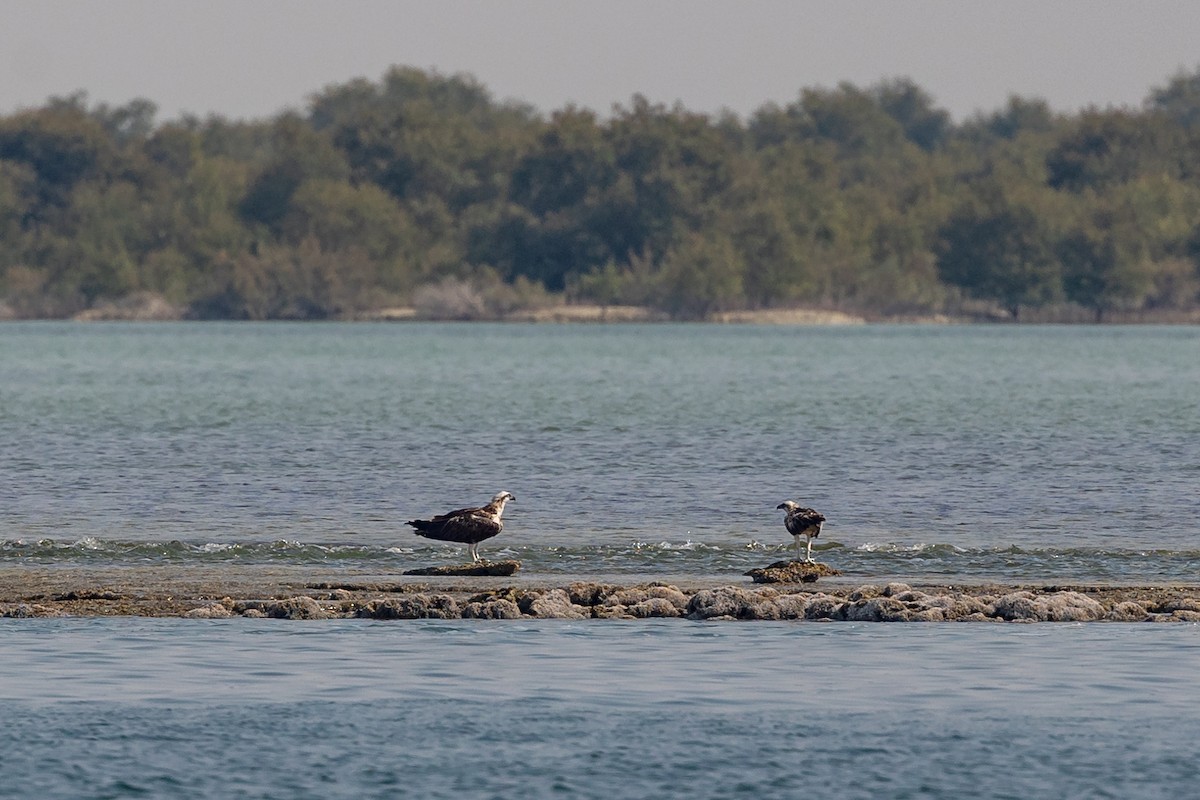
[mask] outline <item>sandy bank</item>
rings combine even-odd
[[[1200,586],[911,585],[900,583],[818,587],[815,583],[759,587],[744,577],[726,582],[616,584],[592,581],[566,582],[488,578],[407,579],[361,575],[323,576],[313,568],[231,567],[226,565],[212,568],[148,567],[80,569],[10,567],[0,570],[0,617],[86,616],[133,616],[201,618],[264,617],[291,619],[365,618],[375,619],[462,618],[513,619],[517,618],[618,619],[669,617],[696,620],[780,620],[1042,622],[1047,621],[1200,622]]]

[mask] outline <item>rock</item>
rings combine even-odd
[[[666,617],[678,617],[682,615],[679,608],[667,599],[660,597],[652,597],[628,607],[629,614],[637,618]]]
[[[460,619],[462,614],[456,601],[451,596],[443,594],[430,594],[398,597],[368,602],[356,612],[356,616],[377,619]]]
[[[698,620],[724,618],[747,620],[760,619],[781,619],[781,612],[773,597],[734,586],[701,590],[691,597],[686,610],[688,618]]]
[[[823,594],[817,594],[810,597],[806,603],[804,610],[804,618],[811,620],[825,619],[823,620],[844,619],[843,607],[847,604],[837,598]]]
[[[1200,600],[1189,597],[1171,597],[1164,600],[1157,604],[1153,611],[1160,613],[1169,613],[1181,611],[1189,611],[1193,612],[1200,611]]]
[[[6,606],[0,614],[0,617],[7,618],[20,618],[53,617],[65,616],[64,612],[49,606],[38,604],[19,603],[13,606]]]
[[[589,610],[573,604],[567,591],[561,588],[557,588],[546,592],[533,599],[529,604],[529,614],[541,618],[574,619],[583,619],[591,617]]]
[[[473,595],[468,598],[467,603],[486,603],[491,601],[506,600],[518,605],[525,604],[531,599],[529,590],[522,589],[515,587],[505,587],[487,591]],[[521,609],[523,613],[525,609]]]
[[[518,619],[523,616],[517,603],[511,600],[502,598],[493,600],[469,602],[462,609],[462,618],[485,619]]]
[[[607,606],[603,605],[599,605],[592,608],[592,616],[596,619],[623,619],[627,620],[636,619],[637,617],[630,613],[626,606],[620,605]]]
[[[461,576],[468,577],[491,576],[507,577],[512,575],[520,569],[520,562],[515,560],[506,560],[497,562],[483,561],[457,565],[447,565],[406,570],[402,574],[412,576]]]
[[[785,620],[798,619],[804,619],[811,596],[803,594],[786,594],[774,599],[775,604],[779,610],[780,618]]]
[[[608,584],[577,582],[570,584],[567,588],[568,594],[572,603],[577,605],[590,607],[598,605],[603,602],[612,594],[621,588]]]
[[[231,618],[233,614],[230,608],[220,603],[213,603],[209,605],[192,609],[182,615],[187,618],[200,619],[218,619]]]
[[[634,610],[638,606],[644,606],[646,610],[657,607],[661,602],[670,605],[675,613],[656,613],[652,616],[680,616],[687,609],[689,598],[676,587],[663,584],[654,584],[647,586],[626,588],[615,591],[605,597],[600,605],[607,607],[626,607],[631,615],[642,617],[648,615]]]
[[[973,618],[977,615],[986,617],[989,608],[989,604],[976,597],[960,594],[951,595],[921,595],[920,608],[926,610],[938,610],[941,614],[943,620],[955,621]],[[906,595],[902,594],[896,598],[907,604]]]
[[[824,564],[799,561],[777,561],[767,567],[751,569],[744,574],[752,578],[755,583],[806,583],[815,582],[819,577],[842,574],[838,571]]]
[[[857,601],[881,596],[883,591],[879,586],[868,584],[859,587],[850,593],[846,599],[850,601]]]
[[[908,621],[910,617],[909,609],[903,603],[896,599],[887,597],[879,597],[846,604],[842,612],[847,621],[884,622]]]
[[[325,619],[329,616],[312,597],[304,596],[297,596],[283,600],[268,603],[261,609],[266,616],[281,619]]]
[[[1009,621],[1089,621],[1101,619],[1106,615],[1103,606],[1095,600],[1073,591],[1064,591],[1038,596],[1028,591],[1020,591],[1007,594],[997,599],[993,607],[993,615]]]
[[[1125,601],[1116,604],[1109,610],[1105,617],[1105,620],[1119,622],[1139,622],[1146,621],[1149,616],[1147,609],[1137,602],[1129,601]]]
[[[947,617],[943,609],[934,607],[917,610],[912,610],[908,612],[907,622],[940,622],[947,621]]]
[[[1080,593],[1072,591],[1062,591],[1044,598],[1047,611],[1046,616],[1047,621],[1066,622],[1092,621],[1102,619],[1105,614],[1105,609],[1098,601]]]

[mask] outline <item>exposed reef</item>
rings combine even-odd
[[[264,575],[257,573],[183,575],[162,571],[111,571],[102,575],[9,570],[0,574],[0,617],[83,616],[170,616],[201,619],[248,617],[305,620],[340,618],[391,619],[620,619],[675,618],[695,620],[793,620],[875,622],[1127,622],[1200,621],[1200,586],[1118,587],[1114,586],[960,585],[913,586],[903,583],[833,587],[820,591],[807,582],[768,586],[732,585],[677,586],[665,583],[622,585],[598,582],[576,582],[565,585],[506,585],[484,578],[462,579],[433,578],[428,583],[355,581],[323,582],[290,579],[298,575]]]

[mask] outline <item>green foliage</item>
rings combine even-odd
[[[499,102],[474,78],[397,66],[375,81],[359,79],[320,90],[303,113],[288,112],[265,122],[186,117],[157,124],[151,102],[90,106],[80,93],[0,118],[0,305],[17,316],[62,316],[146,295],[161,298],[198,317],[319,319],[408,303],[430,318],[492,318],[567,298],[595,303],[649,305],[682,320],[729,310],[807,305],[899,314],[950,312],[966,296],[990,313],[1066,305],[1096,315],[1197,307],[1200,293],[1200,72],[1179,74],[1149,93],[1143,109],[1090,109],[1076,115],[1056,115],[1043,100],[1014,97],[1003,108],[956,123],[918,86],[903,77],[867,87],[804,88],[788,105],[765,105],[744,120],[727,113],[715,118],[635,97],[606,116],[569,106],[543,117],[525,105]]]
[[[971,203],[955,211],[939,229],[938,268],[942,279],[977,298],[997,301],[1016,319],[1022,306],[1041,306],[1056,299],[1061,292],[1061,275],[1052,250],[1052,234],[1043,218],[1029,205],[1012,203],[1007,197],[1000,197],[987,204]]]
[[[741,256],[728,237],[720,234],[690,234],[666,255],[653,289],[654,305],[667,311],[676,319],[703,319],[712,313],[735,307],[741,302],[744,265]]]
[[[26,165],[36,176],[36,198],[30,216],[41,217],[49,213],[49,208],[65,205],[75,184],[85,180],[102,181],[108,177],[114,166],[116,144],[104,127],[75,102],[53,101],[43,109],[21,112],[0,121],[0,160]]]

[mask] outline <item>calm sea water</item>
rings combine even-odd
[[[778,502],[796,498],[829,516],[819,556],[857,582],[945,580],[1196,582],[1200,565],[1200,330],[1150,327],[780,328],[684,326],[109,324],[0,323],[0,570],[32,565],[295,564],[325,576],[387,573],[461,557],[461,551],[411,536],[402,521],[513,491],[505,534],[483,546],[484,555],[520,557],[529,576],[729,579],[786,553]],[[605,797],[1176,798],[1196,795],[1200,629],[1190,625],[862,625],[849,623],[497,622],[40,619],[0,621],[0,797],[175,798]]]
[[[804,327],[286,324],[114,324],[0,323],[0,563],[282,561],[389,572],[458,556],[456,550],[412,536],[404,520],[484,501],[503,488],[516,494],[503,536],[482,546],[485,555],[521,558],[528,574],[733,577],[779,554],[789,541],[774,506],[792,497],[827,514],[821,559],[863,579],[940,579],[1184,581],[1200,572],[1200,330],[1184,327]]]
[[[0,619],[0,712],[4,720],[0,796],[18,798],[491,798],[794,798],[1194,798],[1200,775],[1195,749],[1200,730],[1200,695],[1193,689],[1200,660],[1200,629],[1189,625],[928,625],[640,622],[388,623],[101,619],[76,621]]]

